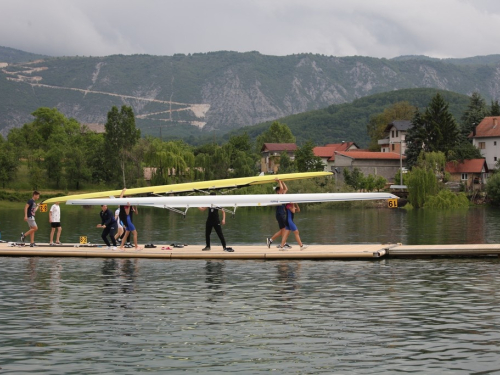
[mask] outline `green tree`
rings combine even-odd
[[[7,142],[0,135],[0,182],[3,188],[5,188],[6,184],[14,180],[16,175],[17,170],[19,163],[18,159],[12,145]]]
[[[191,180],[193,171],[195,166],[195,159],[194,154],[190,147],[182,141],[174,141],[164,142],[157,138],[148,138],[148,143],[144,158],[145,165],[154,169],[152,176],[151,184],[160,185],[171,183],[177,183]]]
[[[370,138],[370,142],[369,147],[370,151],[380,151],[380,147],[377,142],[385,137],[385,133],[384,131],[387,125],[397,120],[411,120],[415,112],[416,108],[406,101],[398,102],[387,108],[383,112],[371,116],[367,128],[368,134]]]
[[[381,176],[377,176],[375,179],[375,181],[374,188],[378,191],[379,191],[385,188],[387,181],[385,178]]]
[[[489,178],[488,178],[486,186],[486,191],[488,199],[495,205],[500,205],[500,173],[495,173]]]
[[[284,151],[280,154],[279,163],[279,173],[293,173],[297,172],[297,170],[295,162],[291,160],[291,159],[286,151]]]
[[[459,132],[456,122],[448,109],[448,105],[443,99],[439,92],[432,100],[429,105],[425,110],[423,114],[416,112],[412,121],[413,126],[409,130],[406,139],[407,144],[406,159],[408,167],[413,168],[421,151],[428,152],[436,152],[440,151],[447,154],[457,146]]]
[[[408,198],[413,207],[418,208],[423,207],[429,196],[437,194],[439,190],[437,179],[433,170],[420,167],[414,167],[408,174],[408,182],[407,184],[409,193]]]
[[[107,116],[107,121],[105,125],[106,132],[104,137],[108,153],[108,166],[107,170],[110,180],[114,179],[118,176],[115,172],[117,164],[120,168],[124,187],[126,186],[126,179],[125,174],[127,162],[132,159],[132,155],[131,150],[140,138],[140,130],[136,129],[134,112],[131,107],[123,105],[120,110],[115,106],[112,107]]]
[[[500,116],[500,105],[498,100],[493,101],[492,99],[491,103],[489,116]]]
[[[296,139],[293,135],[290,129],[286,124],[282,124],[275,120],[271,125],[268,130],[259,135],[256,140],[256,151],[260,153],[261,150],[264,143],[295,143]]]
[[[67,159],[66,168],[66,179],[69,185],[74,187],[77,191],[80,189],[83,182],[90,180],[91,176],[91,171],[88,167],[84,152],[81,147],[73,147],[72,149],[67,151],[66,155]]]
[[[373,191],[375,188],[375,176],[371,174],[368,174],[370,175],[364,177],[363,180],[363,189],[369,192]]]
[[[64,171],[62,161],[64,157],[64,152],[62,147],[53,147],[45,153],[44,163],[47,174],[49,181],[54,183],[56,188],[59,188],[64,175]]]
[[[364,176],[360,169],[356,167],[354,167],[351,173],[348,168],[343,168],[343,175],[345,184],[351,187],[356,191],[360,189],[363,183]]]
[[[424,205],[424,208],[429,209],[446,209],[469,208],[469,201],[467,197],[464,193],[460,193],[456,194],[446,189],[442,189],[438,194],[433,196],[429,196],[427,200]]]
[[[298,171],[301,172],[324,171],[324,165],[320,157],[316,156],[313,151],[314,145],[311,141],[307,141],[304,145],[296,150],[295,155],[295,161]]]
[[[466,137],[470,134],[473,130],[483,119],[488,113],[487,107],[485,101],[478,92],[474,92],[472,95],[468,106],[464,112],[461,119],[462,134]]]

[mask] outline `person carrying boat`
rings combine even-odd
[[[295,212],[300,212],[300,209],[297,203],[287,203],[286,206],[287,222],[286,222],[284,235],[283,235],[280,249],[284,250],[286,249],[285,244],[290,232],[293,232],[298,243],[300,247],[300,250],[304,250],[308,245],[304,245],[300,238],[299,230],[293,220]]]
[[[283,238],[285,231],[286,222],[287,220],[286,209],[284,204],[276,206],[276,219],[279,226],[279,230],[270,238],[266,239],[268,249],[275,239],[280,236]],[[280,184],[273,188],[277,194],[286,194],[288,190],[287,186],[284,182],[277,178],[276,177],[276,181]],[[284,248],[288,249],[292,247],[286,243],[285,243]],[[281,248],[281,245],[278,245],[278,248]]]
[[[225,219],[226,215],[224,210],[222,210],[222,222],[220,221],[219,214],[219,208],[211,207],[199,207],[199,211],[204,211],[208,209],[208,215],[206,223],[205,237],[206,241],[206,247],[201,250],[206,251],[211,251],[210,240],[210,236],[213,228],[215,230],[221,242],[224,251],[229,252],[234,252],[234,249],[226,246],[226,242],[224,236],[222,232],[221,225],[225,225]],[[214,191],[209,195],[216,195]]]
[[[109,209],[108,209],[107,205],[101,205],[101,210],[100,215],[101,219],[101,223],[96,226],[98,228],[103,228],[102,232],[101,237],[107,246],[107,249],[117,250],[117,244],[114,236],[115,236],[117,225],[113,212]],[[113,248],[111,245],[107,237],[109,236],[113,244]]]
[[[140,248],[137,241],[138,234],[136,229],[132,221],[132,214],[138,214],[137,207],[134,207],[129,204],[120,207],[120,211],[119,216],[123,224],[125,231],[122,237],[120,248],[121,249],[125,248],[125,244],[130,233],[133,235],[134,246],[136,250],[139,250]],[[126,188],[124,188],[121,193],[120,198],[123,198]]]

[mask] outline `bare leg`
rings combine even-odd
[[[50,237],[50,242],[52,245],[53,241],[53,238],[55,230],[55,228],[51,228]]]
[[[284,229],[284,235],[282,236],[281,247],[282,248],[283,248],[286,242],[290,232],[290,230],[288,230]]]
[[[122,249],[123,249],[126,242],[128,236],[130,232],[129,231],[125,231],[125,233],[122,239],[122,241],[120,247]]]
[[[294,232],[294,233],[296,240],[301,248],[303,245],[303,244],[300,238],[299,231],[297,230],[295,231]]]
[[[281,229],[277,232],[271,237],[271,241],[273,241],[278,237],[283,235],[283,231],[284,229],[285,228]]]
[[[137,230],[133,230],[135,231],[132,231],[133,235],[133,239],[135,248],[138,249],[139,249],[137,241]]]
[[[60,241],[60,236],[62,229],[62,227],[58,227],[58,229],[56,237],[56,242],[59,243]],[[51,238],[51,243],[52,241],[52,236]]]

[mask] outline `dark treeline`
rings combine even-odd
[[[3,187],[16,188],[15,181],[21,167],[25,166],[31,188],[48,188],[64,190],[78,190],[104,186],[110,188],[146,186],[145,171],[151,174],[150,185],[156,185],[249,176],[260,173],[260,151],[264,142],[295,142],[295,138],[286,125],[275,122],[253,142],[246,133],[233,136],[224,144],[209,143],[194,147],[181,140],[165,141],[151,137],[141,137],[140,130],[136,128],[134,114],[131,107],[123,106],[119,109],[114,105],[108,113],[104,134],[95,133],[71,118],[67,118],[55,108],[42,107],[33,112],[34,120],[10,131],[6,141],[0,136],[0,182]],[[296,159],[286,165],[284,172],[319,170],[322,166],[312,152],[313,144],[308,141],[299,151]]]

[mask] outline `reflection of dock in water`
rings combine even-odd
[[[61,257],[133,258],[184,259],[318,259],[374,259],[412,257],[437,257],[441,256],[454,257],[469,257],[498,256],[500,252],[500,244],[420,245],[385,244],[348,244],[310,245],[302,251],[297,245],[283,252],[275,247],[268,248],[264,245],[248,245],[234,246],[236,252],[224,252],[221,247],[215,247],[210,251],[202,251],[202,245],[193,245],[177,248],[166,245],[158,245],[154,248],[145,248],[144,246],[139,250],[132,248],[109,250],[104,246],[79,246],[75,244],[69,244],[61,246],[50,246],[46,244],[40,244],[35,247],[13,245],[12,243],[0,243],[0,256]]]

